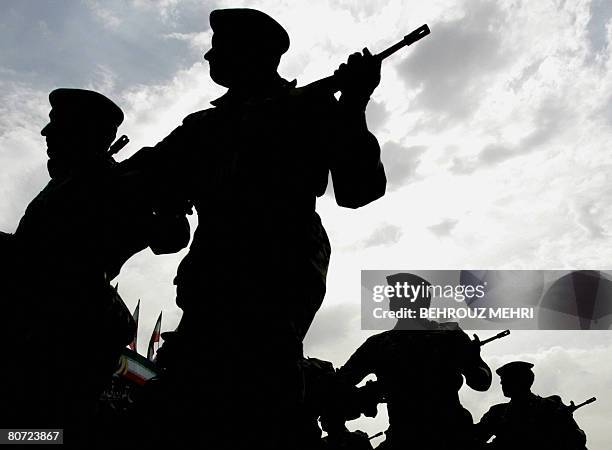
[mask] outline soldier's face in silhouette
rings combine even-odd
[[[533,382],[533,377],[526,374],[524,375],[519,375],[505,376],[501,377],[501,383],[502,391],[505,397],[510,398],[519,397],[524,395],[530,392],[530,389]]]
[[[41,135],[46,138],[47,148],[47,154],[51,160],[59,160],[68,162],[80,160],[88,154],[104,152],[113,140],[115,135],[109,126],[109,130],[103,131],[101,126],[94,121],[88,121],[86,117],[76,117],[66,114],[60,114],[53,110],[49,115],[50,119],[49,123],[41,130]]]
[[[204,54],[204,58],[209,64],[210,75],[215,83],[228,88],[236,88],[253,84],[261,79],[275,73],[278,62],[261,54],[256,47],[224,35],[219,36],[216,32],[212,38],[212,47]]]
[[[41,131],[41,135],[46,138],[48,156],[52,159],[56,159],[70,157],[77,149],[77,144],[75,141],[78,139],[76,135],[81,134],[80,130],[75,130],[75,126],[74,122],[70,117],[59,114],[52,110],[49,115],[50,121]]]
[[[204,58],[209,64],[210,75],[214,82],[225,87],[234,87],[238,74],[245,70],[241,65],[240,56],[241,50],[235,41],[225,38],[221,38],[217,35],[213,33],[212,42],[212,48],[205,53]]]

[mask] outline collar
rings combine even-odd
[[[521,405],[530,404],[537,400],[538,396],[532,392],[530,391],[526,396],[519,399],[511,399],[510,404],[517,405]]]
[[[218,107],[222,106],[239,104],[255,100],[259,100],[289,89],[294,88],[297,84],[297,79],[290,82],[281,77],[277,73],[276,77],[264,85],[249,89],[229,89],[225,94],[210,102],[213,106]]]
[[[75,161],[64,160],[60,158],[50,158],[47,162],[47,167],[49,174],[52,179],[62,179],[77,176],[84,173],[86,177],[96,173],[102,172],[111,168],[117,164],[114,159],[106,154],[98,155],[94,154]]]

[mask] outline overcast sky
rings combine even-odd
[[[291,47],[281,63],[280,74],[304,84],[331,73],[351,52],[367,46],[375,53],[421,24],[428,23],[433,34],[384,63],[382,81],[368,108],[368,122],[381,144],[389,182],[388,195],[371,205],[356,211],[338,208],[330,192],[317,202],[333,246],[327,298],[306,341],[306,353],[341,365],[369,333],[359,331],[360,269],[585,269],[610,269],[612,222],[612,191],[610,147],[612,140],[612,3],[608,0],[468,0],[263,1],[91,0],[3,0],[0,9],[0,230],[13,232],[28,203],[47,182],[45,147],[39,132],[46,122],[49,91],[60,86],[96,89],[118,102],[127,116],[120,130],[132,139],[120,159],[163,138],[191,112],[209,107],[209,101],[225,91],[211,82],[202,54],[210,46],[209,11],[218,7],[247,6],[265,10],[283,24],[291,36]],[[484,355],[493,368],[516,357],[536,362],[536,392],[580,401],[595,395],[599,401],[575,414],[588,435],[590,450],[606,450],[612,447],[612,398],[612,332],[516,332],[509,338],[486,347]],[[120,291],[131,310],[141,297],[140,353],[144,352],[158,312],[164,310],[163,330],[172,330],[180,318],[171,281],[182,254],[155,258],[148,250],[132,258],[119,277]],[[490,404],[504,401],[496,381],[486,395],[462,391],[463,400],[477,421]],[[350,424],[372,433],[385,428],[383,410],[380,417]]]

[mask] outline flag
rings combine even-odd
[[[137,342],[138,326],[139,314],[140,298],[136,307],[133,314],[133,318],[135,322],[136,326],[136,330],[133,341],[127,346],[132,350],[137,352]]]
[[[152,361],[156,350],[153,346],[156,342],[159,346],[160,338],[161,325],[162,315],[161,311],[160,314],[155,325],[153,332],[150,339],[147,354],[147,358]]]

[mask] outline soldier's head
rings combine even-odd
[[[230,88],[234,88],[256,84],[276,76],[281,55],[289,49],[289,37],[285,29],[275,20],[266,14],[258,10],[241,8],[213,10],[210,15],[210,24],[213,32],[211,49],[205,53],[204,58],[209,62],[211,78],[218,84]]]
[[[123,113],[117,105],[102,94],[88,90],[61,88],[50,92],[49,99],[52,108],[49,114],[50,121],[41,131],[41,135],[45,136],[47,144],[47,151],[50,161],[60,161],[65,164],[70,164],[89,157],[93,154],[104,154],[112,143],[116,136],[117,129],[123,120]]]
[[[415,311],[415,318],[418,318],[420,308],[429,308],[431,301],[431,292],[429,288],[432,285],[428,281],[421,277],[411,273],[398,273],[386,277],[388,285],[394,288],[392,296],[389,296],[389,310],[398,313],[410,310]],[[421,328],[413,323],[417,321],[404,315],[399,319],[396,328],[406,329]]]
[[[532,370],[534,365],[532,363],[521,361],[513,361],[502,366],[495,371],[500,376],[503,395],[509,398],[514,398],[523,396],[530,392],[535,376]]]

